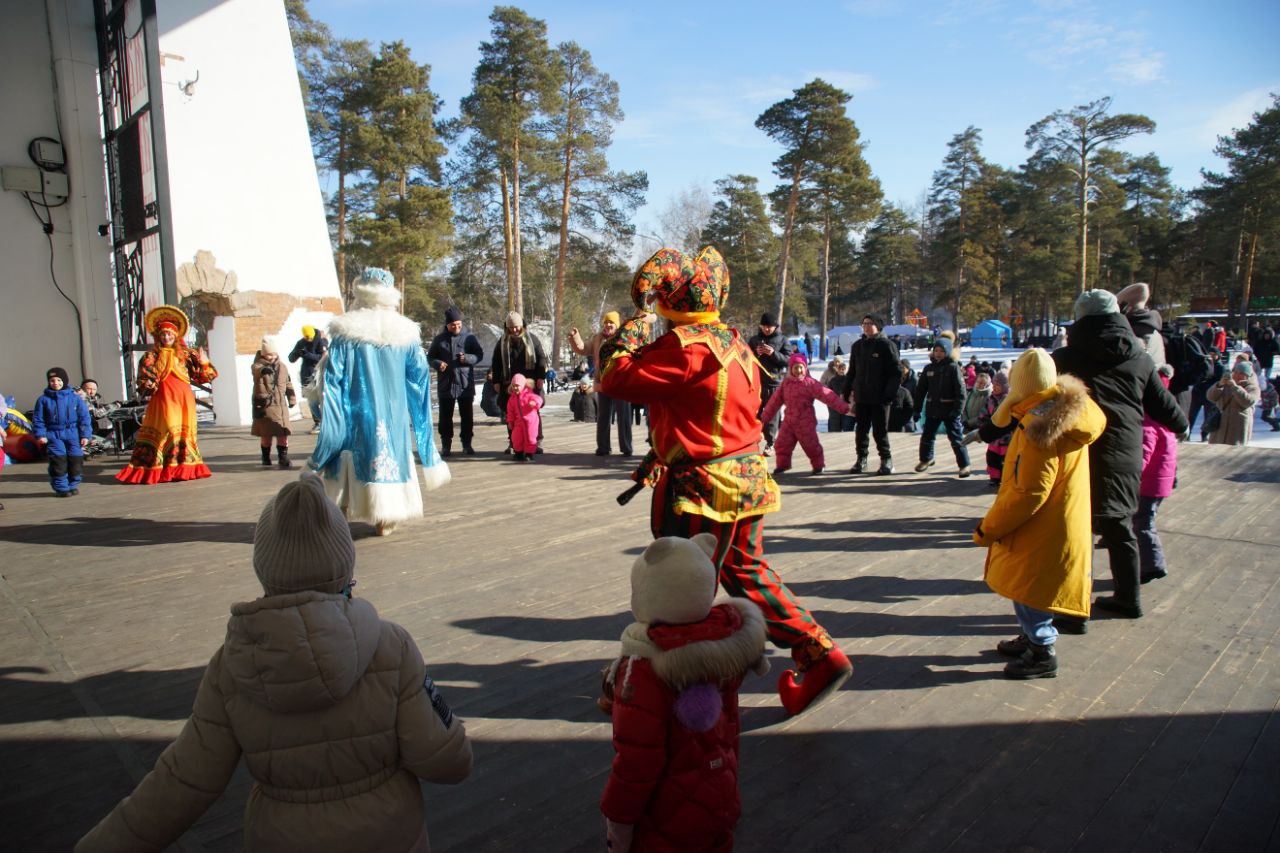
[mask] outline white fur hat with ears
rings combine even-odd
[[[634,562],[631,574],[631,608],[636,620],[646,623],[686,624],[703,620],[710,611],[716,595],[718,581],[716,568],[713,561],[718,539],[711,533],[700,533],[689,539],[678,537],[665,537],[654,540]]]

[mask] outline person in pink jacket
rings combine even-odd
[[[808,366],[803,354],[795,353],[790,358],[787,377],[766,405],[760,417],[762,423],[766,423],[775,416],[780,408],[785,406],[786,412],[775,443],[776,460],[775,475],[784,473],[790,469],[792,453],[798,441],[811,463],[813,474],[821,474],[825,464],[823,447],[818,437],[814,401],[819,400],[842,414],[849,413],[849,404],[817,380],[808,375]]]
[[[541,396],[531,389],[525,377],[521,374],[515,374],[512,378],[508,391],[506,418],[512,434],[512,449],[516,461],[532,461],[537,448],[537,439],[540,429],[540,417],[539,410],[543,404]]]
[[[1173,432],[1146,416],[1143,421],[1143,466],[1140,483],[1139,508],[1134,517],[1134,530],[1138,541],[1140,562],[1140,583],[1145,584],[1153,580],[1166,577],[1168,567],[1156,524],[1156,515],[1163,500],[1171,494],[1175,486],[1177,470],[1177,438]],[[1161,380],[1167,389],[1174,368],[1164,364],[1159,371]]]

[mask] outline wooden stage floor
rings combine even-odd
[[[1179,488],[1160,515],[1172,576],[1144,588],[1145,619],[1095,621],[1088,636],[1062,638],[1060,677],[1023,684],[1004,680],[993,643],[1016,633],[1009,603],[988,592],[981,579],[984,552],[970,544],[969,532],[992,499],[983,476],[958,481],[943,441],[938,466],[927,474],[853,478],[843,473],[784,478],[784,509],[768,520],[766,547],[772,563],[856,661],[852,682],[827,705],[791,721],[783,718],[772,685],[786,658],[774,650],[774,674],[745,683],[740,851],[914,850],[1280,850],[1280,452],[1183,445]],[[475,743],[475,773],[459,787],[425,786],[432,843],[440,851],[603,850],[598,800],[611,758],[609,723],[595,709],[599,669],[613,656],[628,614],[630,564],[647,542],[647,494],[619,509],[628,461],[593,456],[595,426],[569,423],[561,410],[547,417],[547,454],[525,466],[505,461],[503,428],[481,416],[475,458],[454,458],[452,484],[427,496],[428,517],[383,540],[356,524],[358,593],[410,631]],[[253,525],[266,499],[293,473],[261,469],[255,440],[240,430],[208,429],[201,442],[216,476],[203,482],[131,488],[110,480],[118,462],[92,462],[78,499],[53,500],[41,466],[10,466],[0,479],[0,804],[6,817],[5,850],[65,850],[140,779],[185,719],[204,665],[223,637],[230,604],[260,595],[250,564]],[[237,851],[249,780],[242,768],[226,793],[180,843],[189,851]],[[851,436],[823,435],[833,473],[851,465]],[[917,437],[897,434],[893,441],[899,467],[910,471]],[[1096,553],[1098,588],[1109,587],[1106,553]],[[301,434],[293,448],[304,459],[313,439]]]

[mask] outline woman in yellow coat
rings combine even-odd
[[[1081,381],[1070,375],[1059,376],[1048,352],[1038,348],[1026,351],[1010,370],[1010,391],[991,419],[998,427],[1017,421],[1003,467],[1001,486],[995,501],[973,536],[975,543],[989,547],[984,578],[993,591],[1012,600],[1021,631],[1016,639],[997,644],[1000,653],[1016,658],[1005,667],[1005,675],[1014,678],[1055,677],[1057,668],[1053,615],[1089,616],[1092,553],[1088,446],[1106,429],[1106,418]]]

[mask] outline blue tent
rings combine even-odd
[[[971,346],[982,348],[994,348],[1011,347],[1014,337],[1011,327],[1000,320],[990,319],[977,324],[971,331]]]

